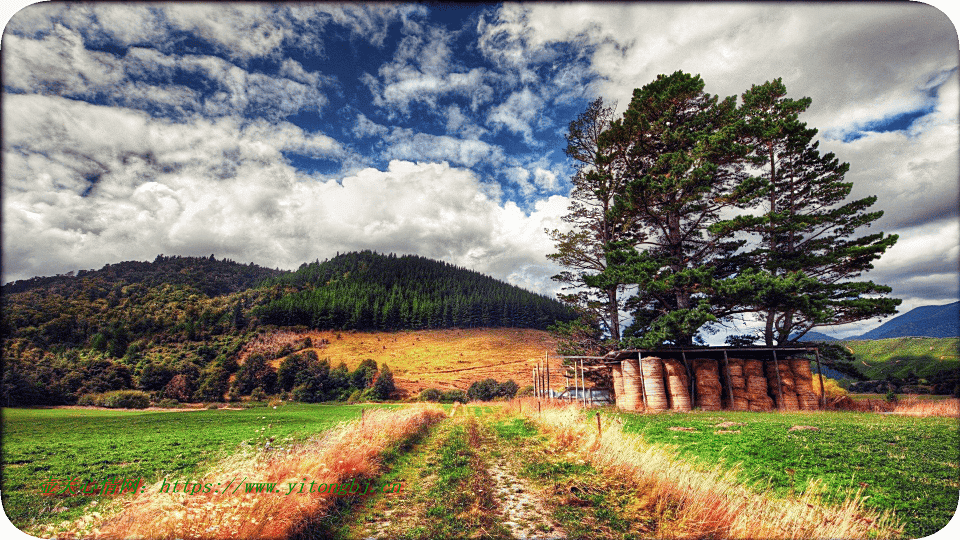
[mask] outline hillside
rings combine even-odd
[[[105,266],[100,270],[13,282],[3,287],[3,379],[1,400],[6,404],[72,404],[82,395],[120,389],[138,389],[181,400],[220,400],[229,388],[246,394],[258,385],[271,389],[274,380],[266,373],[251,375],[258,383],[245,382],[239,390],[232,386],[243,363],[242,352],[254,339],[284,331],[387,331],[468,328],[511,328],[544,330],[558,320],[569,320],[575,315],[561,303],[469,270],[415,256],[382,255],[371,252],[342,254],[328,261],[303,264],[295,273],[207,258],[158,256],[154,262],[129,261]],[[443,357],[456,364],[452,347],[446,347]],[[439,387],[455,385],[441,379],[437,379]],[[341,391],[323,394],[342,398]],[[344,356],[349,365],[354,357]]]
[[[856,337],[847,340],[870,340],[905,337],[919,337],[948,338],[960,336],[960,301],[949,304],[941,305],[921,306],[888,321],[876,328]]]
[[[278,297],[254,309],[251,315],[263,323],[284,326],[299,325],[319,329],[390,330],[489,327],[509,327],[545,329],[556,321],[576,318],[572,311],[554,299],[536,294],[473,271],[418,256],[383,255],[367,251],[340,255],[328,261],[304,264],[295,272],[266,280],[261,287],[283,292]]]
[[[853,340],[842,343],[856,356],[861,373],[872,379],[883,379],[888,375],[903,379],[911,372],[921,378],[946,369],[960,369],[960,361],[958,361],[958,338],[914,338],[906,337],[877,340]]]
[[[265,335],[252,341],[240,354],[242,363],[246,356],[258,352],[268,357],[275,357],[277,350],[294,347],[308,336],[314,346],[304,349],[315,351],[320,359],[328,359],[332,367],[344,362],[352,372],[364,359],[372,359],[380,365],[386,363],[392,371],[401,397],[416,397],[424,388],[455,389],[466,390],[472,382],[492,377],[500,382],[511,378],[522,387],[530,384],[531,368],[544,359],[544,352],[554,353],[557,343],[548,332],[538,330],[505,328],[496,329],[477,328],[394,332],[343,332],[325,331],[281,332]],[[562,379],[559,375],[553,379],[554,389],[562,385]],[[272,362],[276,368],[280,361],[278,357]]]

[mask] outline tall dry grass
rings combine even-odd
[[[317,517],[333,506],[335,499],[331,495],[286,493],[288,484],[306,482],[308,491],[311,481],[328,484],[375,478],[381,471],[380,456],[392,445],[422,432],[446,415],[439,406],[423,405],[397,410],[372,410],[363,419],[339,426],[308,442],[285,450],[260,451],[250,455],[236,455],[221,462],[205,474],[199,482],[226,483],[230,480],[254,482],[275,482],[283,494],[245,493],[242,486],[237,493],[182,494],[160,493],[160,484],[153,485],[128,504],[120,514],[106,522],[94,534],[95,538],[208,539],[232,539],[247,538],[280,539],[296,534],[304,522]]]
[[[717,468],[705,471],[679,459],[662,448],[645,443],[639,436],[623,433],[618,425],[608,423],[599,435],[595,422],[584,422],[581,408],[574,406],[565,406],[552,402],[541,402],[539,415],[536,402],[522,404],[523,412],[552,436],[559,450],[576,452],[606,474],[633,485],[642,496],[640,506],[658,517],[657,536],[661,538],[780,538],[788,539],[843,538],[888,538],[897,536],[899,531],[892,515],[888,513],[879,514],[864,510],[858,495],[837,506],[824,506],[816,499],[817,485],[812,485],[800,496],[787,499],[747,489],[737,482],[734,471]],[[511,403],[510,408],[519,408],[518,403]]]
[[[960,417],[960,399],[953,398],[949,399],[922,399],[912,396],[899,399],[893,408],[892,412],[912,416],[931,416]]]

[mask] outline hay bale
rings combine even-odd
[[[696,393],[696,405],[703,410],[716,411],[721,409],[721,394],[722,388],[719,377],[719,369],[717,361],[713,359],[700,358],[692,360],[694,372]]]
[[[641,380],[638,360],[634,359],[628,359],[622,361],[620,365],[622,374],[623,393],[623,397],[618,405],[621,409],[629,411],[637,411],[642,410],[643,406]]]
[[[795,382],[788,362],[772,362],[765,363],[765,369],[768,381],[768,388],[770,396],[773,398],[774,404],[778,409],[790,411],[801,410],[795,389]]]
[[[645,405],[648,410],[659,411],[667,410],[669,406],[666,389],[664,381],[664,367],[661,358],[651,356],[642,358],[640,361],[646,400]]]
[[[622,403],[624,395],[623,372],[621,365],[614,364],[612,367],[612,374],[614,385],[615,404],[617,408],[621,409],[623,408]]]
[[[666,387],[669,400],[670,408],[674,410],[686,411],[690,411],[692,407],[688,386],[687,374],[684,366],[680,361],[673,359],[667,359],[663,361],[667,383]]]
[[[819,399],[813,390],[810,360],[806,358],[794,358],[789,360],[789,364],[794,377],[795,385],[795,391],[798,397],[800,409],[805,410],[815,410],[819,409]]]

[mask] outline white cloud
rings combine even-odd
[[[384,155],[391,159],[421,160],[435,162],[448,161],[456,164],[472,167],[482,163],[496,165],[503,162],[505,157],[500,147],[475,139],[464,139],[444,135],[440,136],[416,132],[412,130],[403,128],[394,128],[384,139],[387,144]]]
[[[551,247],[542,230],[557,225],[567,200],[557,196],[538,202],[529,216],[511,203],[501,204],[496,190],[480,181],[475,173],[445,164],[392,161],[385,171],[366,169],[345,178],[325,180],[304,176],[287,164],[281,152],[289,150],[321,156],[345,151],[331,138],[306,133],[291,124],[275,125],[261,120],[245,126],[230,118],[179,123],[155,119],[139,111],[91,105],[51,96],[7,96],[9,113],[4,116],[4,132],[9,134],[4,156],[4,280],[103,266],[103,261],[150,260],[159,253],[208,254],[292,269],[304,261],[332,256],[336,251],[364,249],[418,254],[473,268],[521,284],[546,284],[557,270],[544,262]]]
[[[538,143],[534,136],[534,126],[540,127],[544,121],[542,114],[544,103],[542,99],[528,88],[524,89],[509,96],[506,101],[490,109],[486,122],[488,126],[502,127],[516,134],[523,136],[526,144],[537,147]]]

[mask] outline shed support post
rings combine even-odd
[[[642,354],[638,352],[638,367],[640,374],[640,379],[641,393],[643,400],[644,407],[644,411],[646,411],[648,403],[647,397],[645,393],[645,387],[643,370],[642,363]]]
[[[778,361],[776,351],[773,349],[772,353],[775,366],[775,371],[777,375],[777,381],[779,397],[778,406],[778,410],[783,410],[783,394],[780,373]]]
[[[818,375],[820,383],[820,407],[821,409],[825,408],[825,391],[822,374],[822,370],[820,361],[819,348],[815,348],[816,359],[818,370]]]
[[[684,351],[681,351],[682,358],[688,377],[688,382],[690,387],[691,405],[691,409],[696,402],[695,379],[690,365],[689,365]]]
[[[728,358],[726,350],[723,350],[723,356],[728,390],[730,407],[733,408],[733,404],[734,400],[732,389],[732,379],[729,368]]]

